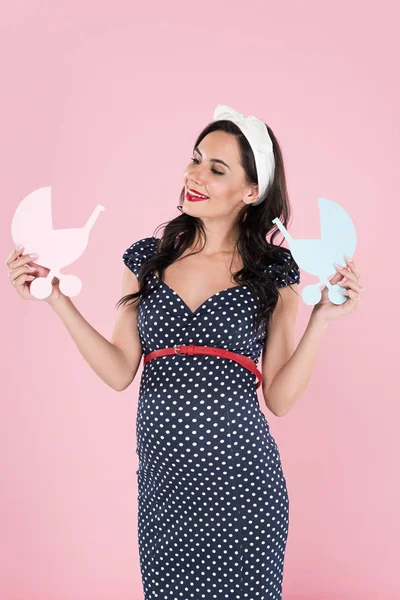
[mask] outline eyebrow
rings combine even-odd
[[[210,158],[210,162],[211,161],[223,164],[224,165],[229,169],[230,169],[229,165],[224,162],[223,160],[215,158]],[[194,150],[194,151],[199,153],[202,158],[202,155],[198,147],[197,146]]]

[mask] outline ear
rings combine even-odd
[[[243,200],[246,204],[251,204],[257,200],[258,200],[258,185],[256,184],[252,184],[254,185],[251,185]]]

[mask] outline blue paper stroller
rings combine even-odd
[[[290,250],[295,260],[303,270],[318,277],[319,282],[303,287],[302,296],[304,302],[309,305],[316,305],[320,300],[322,295],[319,286],[324,285],[329,289],[328,296],[330,301],[334,304],[343,304],[348,298],[342,294],[343,289],[338,284],[334,285],[330,284],[328,277],[336,272],[335,263],[346,267],[345,256],[352,257],[356,246],[357,239],[354,225],[348,213],[338,204],[323,198],[318,198],[321,228],[321,239],[293,239],[287,230],[278,218],[273,220],[289,244]]]

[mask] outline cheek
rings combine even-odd
[[[231,197],[232,193],[233,193],[233,189],[232,185],[231,185],[225,181],[220,181],[214,182],[215,189],[218,190],[219,194],[222,196]]]

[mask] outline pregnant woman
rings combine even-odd
[[[313,309],[299,345],[294,349],[294,328],[298,305],[299,269],[289,251],[273,243],[278,230],[272,231],[272,220],[278,216],[286,227],[290,214],[282,152],[271,128],[254,116],[245,117],[226,105],[217,105],[212,122],[199,134],[184,174],[179,207],[181,214],[166,225],[162,237],[145,237],[134,242],[122,253],[125,266],[118,315],[111,341],[107,340],[82,317],[71,300],[61,293],[55,277],[51,296],[45,300],[62,320],[85,360],[104,382],[116,390],[125,390],[135,377],[143,355],[144,365],[141,375],[136,424],[138,464],[138,525],[140,564],[145,600],[280,600],[289,520],[289,499],[279,451],[258,400],[257,388],[268,409],[276,416],[284,416],[302,395],[310,378],[320,340],[329,322],[356,310],[362,293],[359,269],[348,259],[346,268],[339,268],[330,283],[342,285],[348,298],[343,305],[331,305],[324,287],[321,300]],[[35,300],[28,291],[31,279],[49,273],[19,248],[7,258],[10,280],[23,298]],[[167,160],[168,143],[155,146],[154,161]]]

